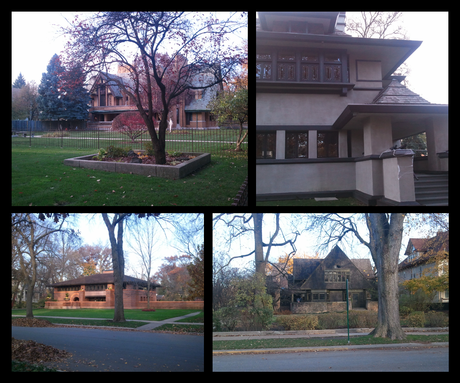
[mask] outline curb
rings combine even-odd
[[[389,344],[367,345],[336,346],[308,347],[279,348],[259,349],[235,350],[219,350],[213,351],[213,356],[224,355],[251,354],[289,353],[306,352],[338,351],[349,351],[359,349],[368,349],[391,348],[421,348],[446,347],[450,346],[448,342],[434,342],[432,343],[405,343]]]

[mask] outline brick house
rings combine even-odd
[[[76,279],[55,283],[48,286],[54,287],[54,298],[58,301],[46,301],[45,308],[53,309],[68,308],[114,308],[115,297],[114,290],[114,278],[112,270],[105,270],[103,273],[80,277]],[[125,309],[147,308],[147,293],[146,289],[147,285],[146,281],[125,275],[123,286],[123,300]],[[161,286],[159,284],[151,283],[150,288],[150,302],[156,302],[156,288]]]
[[[88,125],[94,128],[111,128],[111,122],[117,115],[123,112],[138,110],[133,99],[125,92],[120,87],[117,82],[125,83],[129,86],[131,82],[126,68],[120,65],[116,75],[107,73],[101,73],[97,75],[92,84],[90,89],[91,103]],[[213,119],[208,106],[209,102],[215,95],[220,86],[216,85],[209,88],[198,90],[190,90],[187,96],[179,97],[171,103],[169,117],[172,123],[172,128],[196,128],[200,129],[216,127],[216,123]],[[194,85],[202,82],[205,75],[200,75],[200,78],[192,81]],[[159,113],[155,113],[155,118],[158,122]]]
[[[421,46],[422,41],[352,37],[345,32],[346,12],[260,12],[256,33],[256,193],[257,201],[321,197],[354,197],[369,205],[385,206],[400,205],[448,205],[448,105],[432,104],[401,84],[404,77],[395,74],[396,69]],[[421,134],[426,137],[426,154],[417,157],[410,148],[402,149],[402,140]]]
[[[370,289],[374,288],[371,282],[376,278],[369,259],[349,259],[345,253],[336,245],[324,259],[294,259],[293,266],[293,277],[289,284],[288,290],[291,295],[291,301],[290,306],[292,313],[310,313],[340,311],[346,311],[346,282],[348,278],[349,300],[350,309],[360,308],[377,311],[377,302],[370,301]]]
[[[436,265],[435,257],[438,257],[440,251],[448,254],[449,250],[449,232],[439,232],[435,237],[429,238],[410,238],[405,251],[406,259],[398,265],[398,272],[399,282],[419,278],[425,274],[432,275],[433,269]],[[449,291],[436,292],[433,301],[435,303],[449,302]],[[447,260],[443,260],[437,271],[438,277],[444,273],[444,264],[448,267],[448,257]]]

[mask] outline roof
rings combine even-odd
[[[429,102],[403,85],[396,79],[392,79],[389,85],[379,93],[372,103],[375,104],[431,104]]]
[[[184,107],[185,111],[190,112],[196,112],[209,111],[208,103],[212,100],[217,92],[218,88],[218,85],[211,86],[213,87],[203,89],[202,91],[202,95],[201,99],[196,99],[192,100],[189,104]]]
[[[52,287],[67,286],[83,285],[96,284],[103,284],[114,283],[114,277],[113,273],[107,273],[106,273],[90,275],[91,276],[84,276],[74,279],[66,281],[56,283],[48,285]],[[143,286],[147,286],[147,281],[125,275],[123,279],[125,283],[130,284],[137,284]],[[152,287],[159,287],[162,285],[155,283],[151,283]]]
[[[406,248],[405,255],[412,255],[412,249],[414,248],[416,252],[422,253],[419,257],[412,259],[407,258],[402,262],[398,265],[398,269],[401,270],[423,263],[427,262],[431,258],[437,255],[439,251],[449,251],[449,232],[439,232],[435,237],[429,238],[409,238],[408,244]]]

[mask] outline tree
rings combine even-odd
[[[25,214],[12,214],[12,237],[13,249],[18,250],[19,259],[24,280],[27,285],[26,306],[26,318],[33,318],[32,302],[35,286],[37,279],[37,264],[39,254],[45,250],[49,244],[48,239],[49,235],[61,230],[64,220],[61,223],[57,228],[54,228],[40,224],[33,215],[27,213]],[[27,259],[24,255],[28,255]]]
[[[75,66],[70,68],[62,73],[59,80],[59,90],[63,103],[64,110],[62,116],[63,119],[68,120],[85,120],[88,118],[89,106],[91,99],[88,91],[85,87],[85,76],[80,65]]]
[[[120,64],[129,69],[130,82],[119,79],[114,79],[118,86],[133,99],[144,121],[150,134],[157,164],[166,164],[165,145],[165,135],[170,105],[173,100],[189,89],[205,89],[221,82],[232,69],[241,62],[242,55],[226,43],[226,37],[247,24],[243,22],[232,20],[240,15],[234,13],[226,20],[220,21],[211,15],[206,16],[197,13],[173,12],[101,12],[82,21],[76,17],[63,31],[69,38],[66,52],[67,62],[79,62],[85,69],[86,73],[95,72],[105,72],[111,64]],[[155,130],[153,117],[155,112],[153,95],[155,86],[160,90],[162,108],[158,136]],[[170,82],[169,92],[165,83],[167,78],[174,78],[175,82]],[[158,55],[165,49],[169,49],[170,55]],[[129,56],[129,52],[134,52],[134,58]],[[147,100],[146,109],[143,100]],[[244,13],[239,17],[244,19]]]
[[[124,112],[115,117],[112,123],[112,130],[120,132],[126,135],[131,139],[132,143],[134,143],[136,138],[147,132],[147,128],[143,119],[139,112]]]
[[[47,67],[47,72],[43,74],[38,90],[39,95],[37,99],[38,107],[40,112],[39,116],[40,120],[58,120],[62,118],[64,109],[63,102],[59,89],[60,87],[60,77],[65,69],[62,65],[59,57],[56,53],[51,59]]]
[[[214,99],[208,105],[211,109],[212,114],[217,115],[217,120],[220,125],[230,122],[237,121],[239,124],[239,133],[235,150],[240,152],[241,148],[241,144],[246,138],[248,134],[248,129],[242,137],[243,129],[243,124],[248,122],[248,88],[241,88],[233,91],[229,90],[218,93]]]
[[[188,273],[190,276],[191,280],[188,284],[189,290],[188,299],[192,300],[197,298],[204,299],[204,280],[205,276],[204,271],[204,244],[199,251],[197,256],[193,257],[192,263],[186,266]]]
[[[182,255],[180,256],[165,257],[163,263],[155,275],[155,279],[158,280],[162,287],[166,300],[188,300],[188,295],[187,287],[190,280],[190,276],[186,267],[189,263],[192,257],[188,255]]]
[[[20,73],[17,78],[13,83],[13,88],[15,88],[20,89],[26,85],[26,82],[22,74],[23,73]]]

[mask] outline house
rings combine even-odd
[[[436,264],[443,255],[449,252],[449,232],[439,232],[436,236],[428,239],[424,238],[410,238],[405,251],[406,259],[398,265],[398,272],[399,282],[403,282],[409,280],[422,277],[424,275],[433,275],[433,272],[439,276],[446,272],[444,269],[448,264],[448,258],[442,261],[435,271]],[[438,303],[449,302],[449,291],[436,292],[432,302]]]
[[[377,302],[370,301],[370,290],[374,288],[372,282],[375,277],[374,272],[369,259],[349,259],[339,246],[335,246],[324,259],[294,259],[293,266],[293,277],[289,284],[288,290],[291,295],[291,301],[290,306],[292,313],[310,313],[340,311],[346,311],[346,282],[348,278],[349,302],[349,309],[359,308],[377,311]]]
[[[111,128],[111,122],[117,115],[123,112],[137,110],[134,100],[118,85],[120,82],[128,86],[132,85],[132,80],[128,77],[129,72],[127,68],[121,65],[119,65],[117,74],[101,73],[97,75],[92,84],[90,89],[91,103],[88,125],[95,129],[106,128]],[[182,128],[194,128],[203,129],[216,127],[216,123],[213,118],[208,107],[208,103],[215,95],[219,87],[217,84],[216,86],[199,90],[191,90],[187,96],[179,97],[171,105],[169,117],[172,123],[171,129]],[[202,74],[198,78],[193,80],[193,85],[199,86],[198,84],[206,75]],[[155,112],[155,118],[158,122],[160,114]]]
[[[448,140],[448,105],[432,104],[400,83],[405,77],[394,75],[395,70],[421,45],[422,41],[358,38],[344,33],[346,12],[259,12],[259,23],[256,35],[256,193],[257,201],[335,196],[352,196],[370,205],[386,206],[393,205],[447,204]],[[400,148],[401,140],[422,133],[426,135],[427,155],[414,158],[414,151]],[[434,181],[437,176],[443,181],[438,185]]]
[[[45,308],[53,309],[70,308],[114,308],[115,301],[114,286],[114,276],[112,270],[105,270],[103,273],[80,277],[76,279],[55,283],[48,286],[54,287],[54,299],[57,301],[46,301]],[[123,301],[125,309],[147,308],[147,293],[146,289],[147,285],[146,281],[125,275],[123,286]],[[151,283],[149,293],[151,302],[156,301],[156,288],[161,286],[159,284]]]

